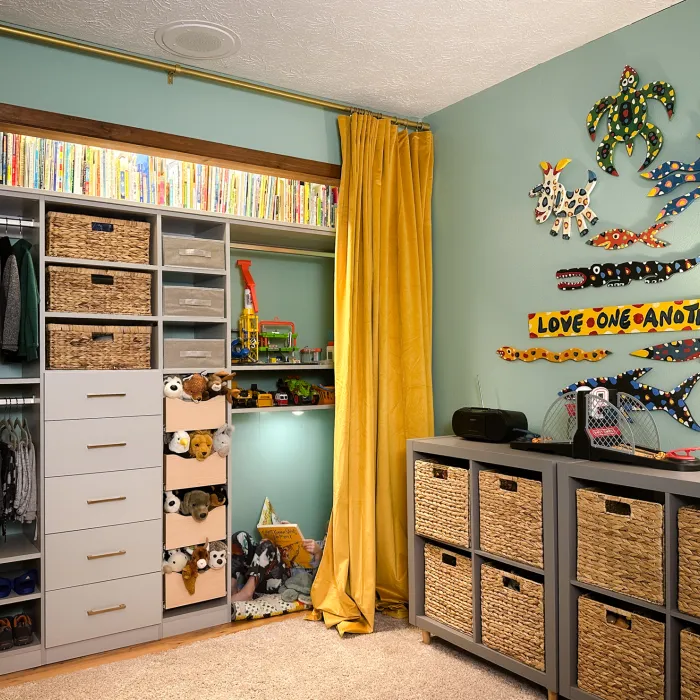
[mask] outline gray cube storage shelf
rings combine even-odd
[[[26,609],[35,621],[35,636],[33,644],[0,653],[0,675],[222,624],[230,620],[230,563],[225,572],[225,592],[218,588],[214,599],[164,611],[162,556],[165,534],[162,501],[165,475],[162,450],[163,416],[162,375],[231,369],[228,348],[231,335],[230,242],[270,246],[292,245],[303,250],[333,250],[335,234],[329,229],[197,212],[69,194],[50,193],[0,185],[0,215],[23,219],[23,235],[32,242],[40,296],[40,359],[29,364],[0,366],[2,396],[36,397],[36,402],[22,409],[29,422],[37,451],[38,510],[38,539],[33,539],[35,524],[12,529],[6,541],[0,540],[0,572],[35,567],[40,571],[38,591],[22,600],[14,595],[0,601],[0,617]],[[151,369],[114,371],[49,370],[46,361],[46,323],[151,326]],[[45,269],[50,265],[137,271],[152,275],[152,315],[46,312]],[[50,210],[112,218],[132,218],[150,223],[150,259],[145,264],[46,256],[46,222]],[[182,340],[195,351],[199,340],[218,341],[227,351],[211,366],[166,366],[164,348],[167,339]],[[166,311],[163,289],[200,289],[185,297],[184,308],[212,308],[212,316]],[[95,429],[88,441],[74,428],[78,424]],[[225,460],[224,475],[231,500],[230,463]],[[170,251],[184,249],[182,267]],[[230,517],[225,518],[225,538],[230,545]],[[71,494],[64,504],[55,502],[61,493]],[[230,420],[232,410],[226,405],[226,420]],[[144,449],[133,449],[138,441]]]

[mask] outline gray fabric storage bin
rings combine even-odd
[[[229,364],[226,360],[226,341],[222,339],[188,339],[166,338],[164,342],[164,366],[166,370],[173,369],[190,369],[197,370],[219,368],[225,368]]]
[[[173,316],[217,317],[221,318],[225,316],[225,290],[221,289],[187,286],[163,286],[163,294],[164,316]]]
[[[213,240],[188,236],[162,235],[164,265],[171,266],[207,268],[225,270],[225,245],[223,241]]]

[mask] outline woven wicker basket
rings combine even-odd
[[[152,328],[148,326],[98,326],[54,324],[47,324],[48,340],[48,369],[151,369],[151,340]]]
[[[452,552],[426,542],[424,549],[425,559],[425,615],[469,635],[473,635],[472,610],[473,606],[472,591],[472,562],[470,557]]]
[[[120,219],[113,219],[58,212],[49,212],[47,216],[48,221],[47,236],[47,255],[60,257],[146,264],[150,261],[150,223]]]
[[[469,469],[440,465],[429,461],[417,460],[415,464],[415,530],[417,534],[432,538],[447,543],[468,547],[470,538],[469,525]]]
[[[544,626],[544,585],[540,583],[506,571],[489,564],[482,564],[481,571],[482,641],[484,645],[541,671],[545,671]]]
[[[623,698],[638,700],[664,700],[664,675],[665,667],[664,650],[665,624],[640,615],[615,608],[596,601],[586,596],[581,596],[578,601],[578,688],[607,700],[619,700]]]
[[[690,629],[683,629],[680,634],[681,700],[697,700],[700,696],[700,635]]]
[[[510,476],[491,471],[484,470],[479,472],[479,491],[480,549],[535,566],[543,567],[542,483],[536,480]]]
[[[88,268],[56,266],[47,266],[47,310],[61,312],[87,312],[91,313],[147,315],[151,315],[151,273]]]
[[[678,546],[679,568],[678,595],[678,609],[684,613],[700,617],[700,509],[692,506],[679,508],[678,515]]]
[[[577,494],[577,577],[579,581],[596,585],[613,591],[660,604],[664,604],[664,508],[662,504],[636,499],[610,496],[593,489],[578,489]]]

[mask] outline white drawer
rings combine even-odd
[[[162,467],[74,476],[53,477],[45,480],[45,530],[46,534],[88,529],[148,520],[161,519],[162,509]]]
[[[136,469],[159,466],[163,459],[162,420],[160,416],[133,417],[58,421],[47,421],[45,425],[45,468],[47,477]]]
[[[49,591],[150,573],[160,572],[162,568],[162,524],[161,519],[124,525],[47,535],[45,546],[45,589]]]
[[[113,634],[161,623],[162,613],[162,573],[152,573],[147,575],[46,592],[46,647],[54,647]]]
[[[162,415],[162,373],[152,370],[134,370],[132,371],[46,371],[45,376],[45,420],[54,420],[152,415]]]

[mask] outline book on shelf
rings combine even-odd
[[[109,199],[175,207],[216,213],[335,228],[338,197],[337,187],[195,163],[0,131],[1,156],[0,161],[0,184],[99,197]]]
[[[266,497],[261,513],[258,525],[258,530],[261,537],[270,541],[279,548],[285,562],[304,568],[311,568],[312,556],[303,546],[303,536],[298,524],[284,523],[278,518],[270,501]]]

